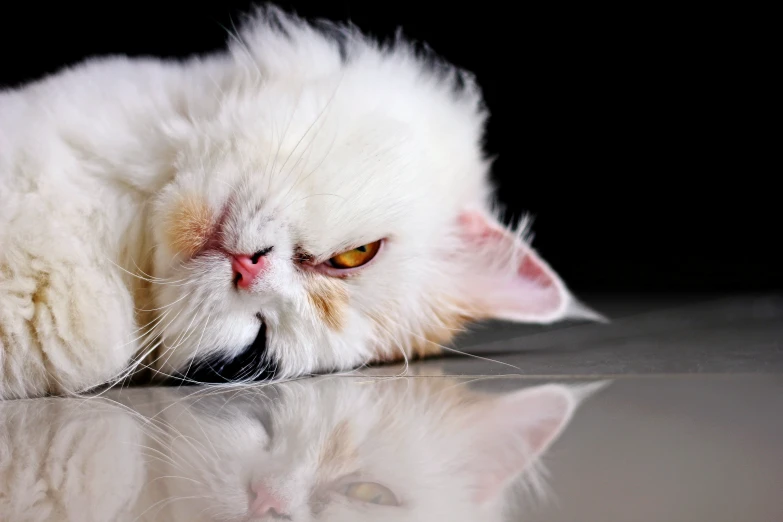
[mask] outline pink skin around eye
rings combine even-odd
[[[302,266],[331,277],[343,278],[352,276],[371,265],[377,260],[385,246],[386,239],[382,239],[375,255],[365,264],[354,268],[340,269],[329,265],[328,260],[316,265],[303,264]]]

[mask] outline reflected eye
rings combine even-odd
[[[373,242],[342,253],[329,259],[328,263],[331,267],[339,269],[347,269],[359,267],[369,262],[376,255],[380,248],[381,240]]]
[[[387,506],[399,506],[399,502],[393,492],[380,484],[368,482],[355,482],[344,485],[339,492],[349,498],[366,503]]]

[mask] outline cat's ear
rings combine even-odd
[[[606,322],[606,318],[576,300],[555,271],[524,241],[487,213],[477,209],[463,211],[459,216],[460,249],[458,255],[462,264],[466,269],[463,285],[469,301],[477,308],[477,312],[485,317],[527,323],[550,323],[568,318],[592,320]]]
[[[491,502],[500,496],[509,484],[530,468],[560,435],[571,419],[575,410],[583,400],[609,384],[607,381],[578,386],[551,384],[533,387],[495,398],[475,410],[469,421],[472,447],[469,451],[469,470],[474,482],[474,501],[480,504]]]

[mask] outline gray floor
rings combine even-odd
[[[394,429],[416,433],[417,444],[431,445],[434,453],[460,439],[460,432],[441,434],[436,442],[427,440],[430,432],[420,433],[413,411],[431,411],[455,386],[502,394],[546,383],[576,384],[601,380],[608,385],[582,403],[562,435],[544,455],[549,495],[538,500],[526,495],[511,498],[510,522],[775,522],[783,519],[783,295],[760,295],[717,298],[700,296],[652,299],[585,298],[590,304],[613,320],[610,324],[573,323],[540,328],[487,323],[457,341],[457,350],[468,350],[476,356],[451,356],[412,364],[371,368],[354,373],[249,389],[147,388],[112,390],[103,395],[111,401],[61,399],[0,402],[0,521],[127,520],[209,522],[208,510],[232,497],[198,485],[210,484],[210,474],[191,466],[210,454],[199,450],[194,458],[186,457],[189,447],[220,453],[219,470],[229,474],[231,485],[261,448],[254,437],[243,447],[241,435],[274,423],[273,438],[311,437],[316,448],[324,429],[341,421],[331,412],[334,404],[362,404],[346,410],[350,422],[364,423],[373,409],[382,409]],[[384,440],[381,432],[358,446],[381,461],[375,472],[399,469],[397,439]],[[245,484],[238,480],[238,503],[224,508],[246,510]],[[100,496],[86,501],[84,483],[100,484]],[[388,520],[417,521],[403,508]],[[300,453],[291,455],[280,472],[297,467]],[[401,470],[414,480],[420,471],[415,464]],[[123,516],[99,511],[124,505]],[[24,505],[28,490],[40,510]],[[147,492],[133,498],[134,487]],[[229,520],[250,521],[245,514]],[[481,450],[467,446],[460,453]]]
[[[768,295],[725,297],[680,297],[630,300],[626,298],[601,297],[584,300],[612,319],[610,324],[583,323],[538,327],[497,324],[480,325],[471,333],[458,340],[455,347],[492,360],[462,357],[422,363],[419,369],[436,368],[449,374],[466,375],[492,375],[515,374],[536,376],[561,375],[585,376],[659,374],[728,373],[758,373],[783,372],[783,295]]]
[[[554,500],[517,518],[529,522],[769,522],[783,520],[783,420],[783,375],[723,376],[694,375],[686,378],[649,376],[645,379],[618,379],[591,401],[586,402],[546,457]]]
[[[583,406],[547,456],[551,500],[534,508],[522,504],[514,519],[531,522],[768,522],[783,520],[783,360],[783,295],[772,294],[724,297],[698,296],[635,300],[606,298],[586,300],[612,319],[611,324],[566,324],[549,327],[525,327],[502,324],[487,324],[459,340],[456,346],[487,359],[459,356],[413,364],[412,373],[423,376],[471,376],[473,386],[495,391],[510,390],[543,382],[582,382],[598,378],[610,380],[611,385]],[[404,370],[400,367],[371,369],[367,373],[386,376]]]

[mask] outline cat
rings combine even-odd
[[[605,384],[570,385],[544,384],[500,394],[481,393],[459,380],[448,378],[359,379],[328,376],[277,384],[193,393],[187,388],[136,388],[133,393],[108,393],[105,397],[124,398],[125,407],[102,399],[61,398],[0,402],[0,519],[9,521],[150,522],[241,522],[274,520],[344,522],[375,520],[415,522],[441,521],[500,522],[542,488],[540,457],[568,424],[580,403]]]
[[[401,38],[381,45],[352,26],[306,20],[272,6],[262,6],[241,27],[224,52],[179,61],[117,57],[92,59],[16,89],[0,91],[0,399],[76,393],[146,372],[145,378],[177,377],[192,382],[235,382],[350,370],[363,365],[438,355],[454,334],[475,321],[493,319],[545,324],[569,318],[604,319],[579,301],[526,239],[526,226],[506,227],[499,218],[482,143],[487,112],[475,78]]]

